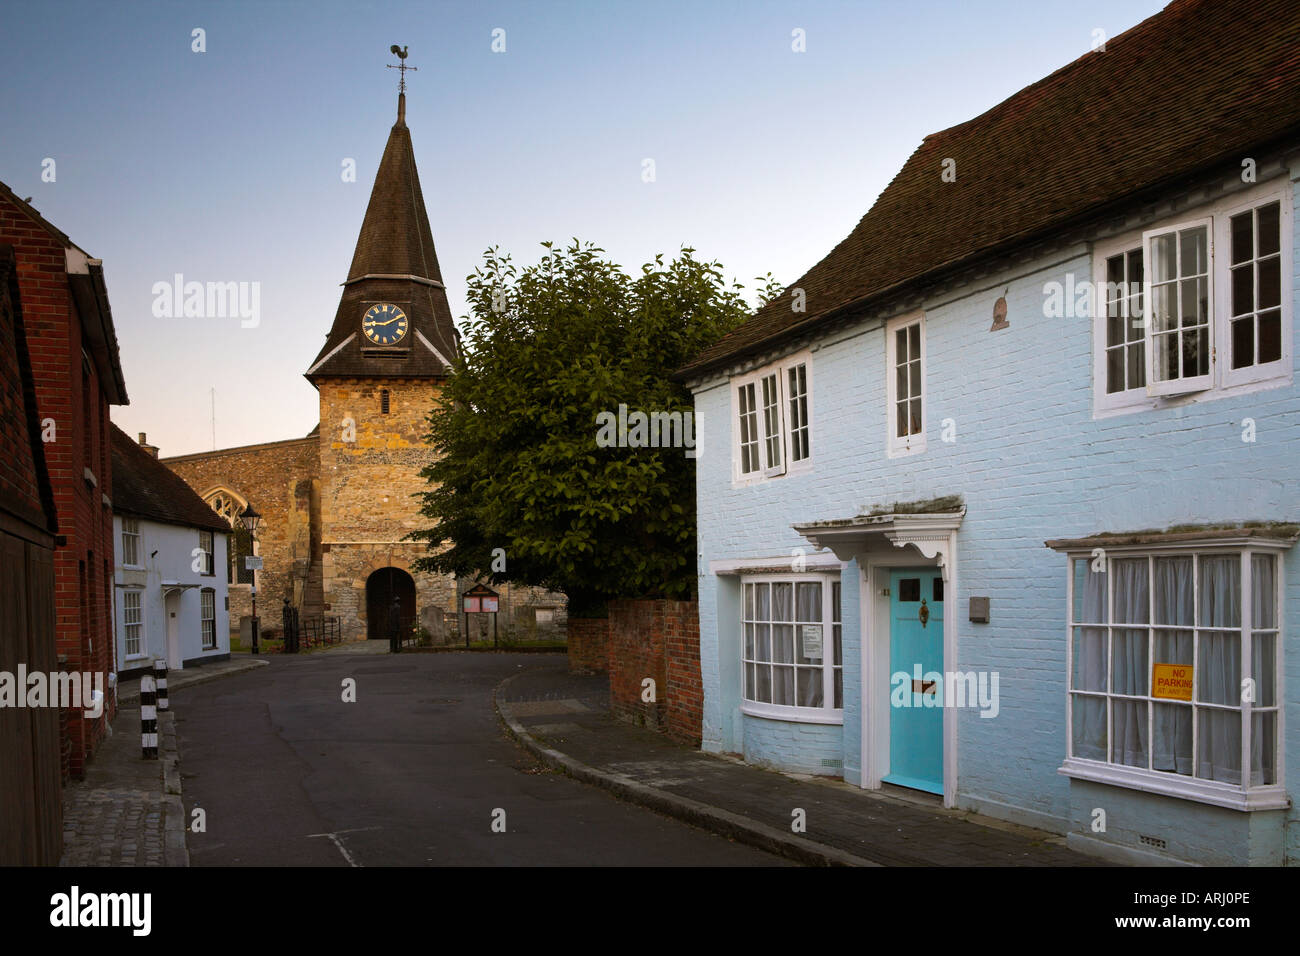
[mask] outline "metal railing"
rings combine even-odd
[[[300,649],[342,643],[341,623],[338,617],[319,616],[305,619],[300,618],[300,609],[290,606],[286,600],[282,608],[283,647],[284,653],[298,653]]]

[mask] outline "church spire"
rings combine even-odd
[[[336,315],[324,347],[305,375],[312,381],[326,377],[395,377],[438,378],[447,374],[456,349],[456,338],[413,155],[410,132],[405,123],[405,71],[417,69],[406,65],[406,48],[391,47],[402,62],[392,67],[401,70],[397,120],[392,128],[380,162]],[[383,306],[383,334],[376,334],[376,315],[369,315],[375,306]],[[400,313],[407,321],[388,322]]]

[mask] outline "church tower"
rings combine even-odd
[[[433,242],[405,117],[405,51],[394,50],[404,61],[397,116],[381,160],[334,321],[322,350],[304,375],[319,391],[321,566],[325,614],[339,616],[345,638],[384,637],[395,614],[410,625],[425,607],[437,606],[450,613],[455,609],[455,583],[451,578],[413,573],[411,563],[425,553],[425,544],[401,540],[408,533],[425,525],[414,494],[428,487],[419,474],[433,456],[423,439],[426,418],[456,356],[457,339]]]

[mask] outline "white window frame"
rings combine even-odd
[[[1219,300],[1216,304],[1223,318],[1222,357],[1222,379],[1224,387],[1251,385],[1263,381],[1290,381],[1292,366],[1292,346],[1295,261],[1292,248],[1292,192],[1289,188],[1275,191],[1273,195],[1234,203],[1226,208],[1216,222],[1224,263]],[[1279,217],[1281,282],[1280,291],[1281,353],[1279,359],[1238,369],[1232,369],[1231,343],[1232,301],[1231,268],[1231,219],[1238,214],[1266,205],[1275,200],[1279,205]]]
[[[1289,180],[1284,176],[1155,224],[1095,243],[1092,254],[1093,290],[1103,290],[1107,281],[1106,262],[1113,256],[1138,249],[1142,250],[1144,279],[1143,316],[1150,316],[1150,284],[1152,279],[1149,237],[1199,222],[1210,221],[1210,338],[1211,356],[1209,376],[1152,385],[1151,372],[1154,359],[1149,328],[1145,337],[1146,386],[1113,393],[1106,393],[1106,296],[1099,291],[1093,297],[1093,418],[1102,418],[1144,409],[1168,408],[1290,385],[1293,378],[1293,339],[1295,282],[1293,250],[1293,199]],[[1279,204],[1281,283],[1281,357],[1276,361],[1235,370],[1231,369],[1231,217],[1274,201]]]
[[[758,418],[760,429],[760,447],[763,477],[768,478],[785,474],[788,449],[786,435],[787,416],[785,406],[784,371],[779,368],[759,375],[755,392],[758,402]]]
[[[928,402],[925,315],[921,311],[889,319],[885,324],[886,392],[886,443],[887,457],[892,458],[921,453],[926,449],[926,425],[928,414]],[[913,325],[919,326],[920,394],[921,410],[920,431],[906,436],[897,436],[897,404],[898,400],[896,379],[897,367],[896,332]]]
[[[124,589],[122,602],[123,614],[123,646],[125,659],[130,660],[147,656],[147,646],[145,642],[145,626],[144,593],[143,589]],[[131,652],[132,628],[137,628],[135,653]],[[132,609],[130,600],[135,597],[136,607]],[[131,620],[133,610],[136,612],[137,620]]]
[[[816,455],[813,366],[810,350],[805,350],[731,379],[730,387],[732,443],[732,486],[746,485],[786,475],[797,474],[811,470]],[[790,458],[795,426],[790,405],[791,397],[788,384],[790,371],[802,365],[804,369],[807,420],[797,426],[807,430],[809,454],[796,462]],[[740,416],[742,391],[747,393],[752,389],[754,399],[753,420],[757,428],[756,436],[750,436],[757,441],[758,467],[747,473],[743,470],[745,450]],[[775,380],[775,405],[771,410],[775,416],[776,435],[770,430],[773,423],[765,398],[764,381]],[[774,445],[777,455],[771,454]]]
[[[785,399],[788,416],[788,447],[789,463],[792,467],[810,459],[812,449],[810,415],[811,410],[810,371],[810,362],[796,362],[785,366],[783,379],[787,387]],[[790,383],[792,379],[797,380],[802,371],[803,385],[802,391],[798,391]],[[807,446],[807,454],[795,459],[795,448]],[[803,441],[799,436],[802,431]]]
[[[1214,219],[1207,216],[1158,226],[1143,232],[1142,243],[1145,286],[1144,292],[1146,391],[1149,396],[1183,395],[1212,388],[1215,377],[1217,306],[1215,295],[1215,274],[1217,266]],[[1181,297],[1181,287],[1186,275],[1183,267],[1181,233],[1204,229],[1206,247],[1207,317],[1206,339],[1209,352],[1205,374],[1156,380],[1156,335],[1171,336],[1181,343],[1180,319],[1177,313],[1173,318],[1173,331],[1157,331],[1152,320],[1154,313],[1155,286],[1153,279],[1152,243],[1154,239],[1173,234],[1177,267],[1175,277],[1170,284]]]
[[[205,651],[217,649],[215,589],[203,588],[200,592],[201,649]],[[208,633],[210,627],[211,633],[211,643],[208,642]],[[207,610],[211,610],[211,616],[206,615]]]
[[[1256,542],[1228,544],[1210,539],[1167,545],[1112,547],[1067,552],[1065,712],[1066,716],[1066,756],[1059,773],[1073,778],[1136,789],[1244,811],[1289,807],[1286,785],[1286,757],[1285,593],[1284,547]],[[1241,677],[1251,678],[1253,634],[1258,630],[1274,630],[1274,704],[1264,707],[1243,699],[1238,710],[1242,716],[1241,754],[1243,783],[1238,785],[1196,777],[1195,769],[1188,775],[1074,756],[1073,703],[1076,696],[1100,696],[1107,701],[1107,747],[1112,745],[1111,689],[1113,644],[1112,629],[1154,631],[1151,624],[1117,624],[1108,609],[1107,625],[1075,621],[1075,561],[1084,562],[1091,574],[1092,561],[1104,561],[1107,575],[1106,607],[1113,607],[1114,560],[1121,559],[1235,555],[1240,557]],[[1077,629],[1090,626],[1108,630],[1105,692],[1080,691],[1074,687],[1074,643]],[[1274,784],[1249,786],[1252,716],[1256,709],[1275,712]],[[1252,557],[1257,554],[1274,557],[1275,629],[1253,628]],[[1200,668],[1199,638],[1206,626],[1199,622],[1179,629],[1193,632],[1193,665]],[[1193,762],[1200,761],[1196,740],[1200,728],[1195,709],[1200,703],[1197,692],[1193,692]],[[1199,616],[1199,576],[1193,562],[1193,607]],[[1145,699],[1151,720],[1153,696],[1148,695],[1118,695],[1126,699]],[[1148,681],[1154,660],[1147,656]],[[1148,588],[1154,609],[1154,590],[1149,581]],[[1149,754],[1155,741],[1148,735]]]
[[[834,627],[840,627],[843,641],[843,619],[842,610],[837,622],[833,599],[834,585],[842,581],[839,573],[804,572],[792,574],[741,574],[738,656],[740,661],[738,694],[741,712],[752,716],[806,723],[842,724],[844,709],[834,707],[834,670],[839,669],[843,680],[844,653],[841,645],[841,664],[834,665]],[[822,589],[821,604],[822,646],[823,654],[821,666],[823,706],[781,705],[747,699],[746,675],[748,663],[764,664],[746,656],[746,589],[749,585],[790,583],[797,618],[797,584],[818,583]],[[796,622],[790,625],[795,628],[794,640],[796,649],[801,639]],[[843,589],[841,585],[841,604],[843,600]]]
[[[199,549],[205,560],[201,571],[199,572],[201,576],[215,576],[215,558],[216,540],[214,531],[199,530]]]
[[[139,569],[143,566],[140,560],[143,544],[139,519],[123,516],[121,526],[123,562],[123,568]]]

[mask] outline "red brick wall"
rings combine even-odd
[[[618,600],[610,603],[608,648],[611,708],[616,716],[663,732],[676,739],[698,745],[701,737],[702,689],[699,666],[698,607],[695,602],[656,600]],[[647,690],[643,683],[646,678],[653,680],[654,700],[643,700]]]
[[[112,593],[113,544],[111,511],[103,502],[103,495],[112,495],[108,445],[109,407],[93,364],[83,384],[81,326],[67,277],[64,245],[6,199],[0,198],[0,242],[14,245],[29,355],[33,370],[38,416],[54,420],[54,439],[43,446],[55,500],[59,534],[66,537],[66,544],[55,551],[57,651],[67,657],[68,670],[102,673],[107,693],[107,673],[114,669]],[[69,714],[70,772],[75,777],[83,776],[85,764],[104,735],[114,713],[108,707],[99,719],[87,719],[79,709]],[[83,386],[89,389],[89,421],[83,413]],[[98,483],[91,488],[83,477],[88,467]]]
[[[666,661],[667,700],[666,731],[670,736],[699,747],[702,736],[702,703],[703,695],[700,662],[699,618],[697,602],[662,602],[666,605],[664,615],[664,637]]]
[[[19,366],[19,351],[25,348],[25,341],[17,341],[20,302],[9,301],[8,266],[0,261],[0,447],[5,451],[0,457],[0,508],[39,527],[45,524],[39,486],[39,464],[34,456],[28,429],[27,407],[23,391],[23,376]]]
[[[576,618],[570,617],[567,621],[566,638],[570,671],[577,673],[605,673],[608,669],[609,618]]]

